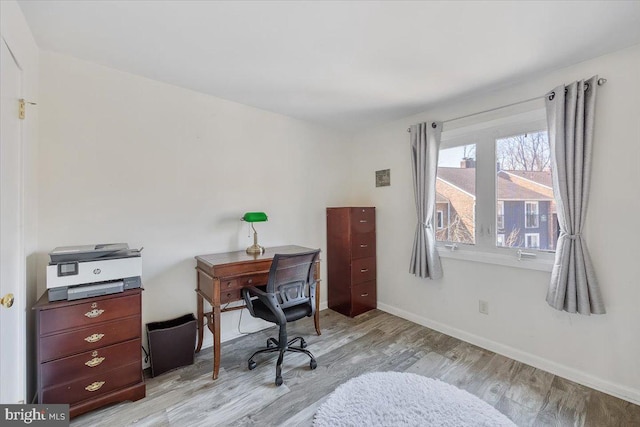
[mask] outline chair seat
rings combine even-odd
[[[283,309],[287,322],[292,322],[312,315],[311,305],[307,304],[302,304]],[[278,323],[277,319],[273,313],[264,303],[259,300],[253,300],[253,308],[255,315],[264,320],[274,323]]]

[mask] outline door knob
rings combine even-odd
[[[14,296],[12,293],[8,293],[0,299],[0,305],[4,306],[5,308],[9,308],[13,305],[14,301]]]

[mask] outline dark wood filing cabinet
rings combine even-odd
[[[115,294],[72,301],[49,302],[46,292],[35,305],[37,328],[38,376],[38,401],[45,404],[66,403],[70,405],[70,416],[73,417],[108,404],[127,400],[134,401],[145,397],[146,392],[141,362],[141,288]]]
[[[372,309],[376,309],[376,252],[375,207],[333,207],[327,209],[327,258],[328,280],[328,307],[347,316],[353,317]]]

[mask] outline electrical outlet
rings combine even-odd
[[[480,313],[488,315],[489,313],[489,308],[488,303],[487,301],[479,300],[479,311]]]

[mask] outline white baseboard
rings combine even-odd
[[[592,375],[587,373],[517,349],[485,338],[406,311],[383,303],[377,302],[377,308],[386,312],[467,342],[537,368],[611,395],[640,406],[640,390],[617,384]]]

